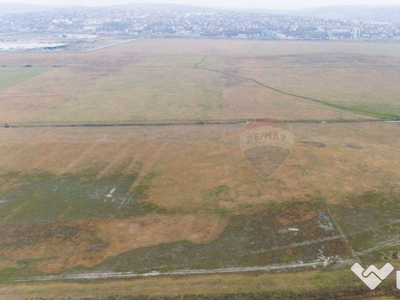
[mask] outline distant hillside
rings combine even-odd
[[[99,6],[90,6],[72,5],[64,6],[60,5],[56,6],[46,5],[15,4],[4,4],[0,3],[0,15],[9,14],[19,14],[32,13],[50,10],[64,10],[69,12],[74,11],[119,11],[124,10],[128,11],[137,10],[139,11],[144,10],[150,11],[161,10],[166,11],[168,10],[180,12],[191,11],[208,11],[213,9],[204,7],[189,5],[172,4],[164,3],[136,3],[119,5]]]
[[[49,10],[57,7],[58,6],[41,5],[21,4],[23,3],[15,4],[4,4],[0,3],[0,15],[9,14],[18,14],[31,13]]]
[[[309,8],[297,10],[279,10],[247,9],[234,9],[211,7],[205,7],[189,5],[172,4],[162,3],[132,3],[134,4],[116,5],[95,7],[81,6],[63,6],[41,5],[19,4],[0,4],[0,15],[10,13],[19,14],[39,12],[54,9],[59,9],[71,11],[79,10],[116,11],[126,10],[129,11],[135,10],[162,11],[176,11],[181,12],[222,10],[245,11],[243,12],[263,13],[298,16],[312,17],[345,20],[353,20],[373,22],[383,22],[400,23],[400,5],[383,6],[353,5],[347,5]]]
[[[400,23],[400,5],[388,6],[378,6],[356,5],[349,5],[347,6],[337,6],[323,7],[311,8],[289,11],[291,10],[272,11],[268,11],[272,13],[279,14],[302,16],[324,18],[334,19],[351,20],[374,22],[383,22]]]
[[[166,10],[166,9],[178,11],[183,11],[204,10],[208,10],[208,8],[199,6],[191,5],[178,4],[164,3],[129,3],[131,4],[126,4],[109,6],[101,7],[106,9],[108,8],[129,9],[144,9],[148,10],[155,9],[161,9]]]

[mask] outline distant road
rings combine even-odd
[[[220,120],[198,121],[169,122],[142,122],[120,123],[73,123],[67,124],[63,123],[55,124],[57,123],[47,124],[18,124],[6,123],[1,127],[8,128],[52,128],[75,127],[134,127],[157,126],[187,126],[210,125],[244,124],[264,119],[236,119],[232,120]],[[289,124],[315,124],[348,123],[399,123],[400,119],[387,120],[377,119],[341,119],[319,120],[305,120],[299,119],[297,120],[280,120],[283,122]]]
[[[107,48],[112,47],[119,45],[125,44],[136,40],[137,39],[129,39],[131,40],[127,40],[119,42],[113,43],[108,45],[102,46],[96,48],[90,49],[83,51],[84,52],[91,52]]]

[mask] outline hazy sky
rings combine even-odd
[[[0,0],[0,3],[23,3],[38,4],[61,5],[110,5],[130,3],[167,3],[190,4],[202,6],[210,6],[240,8],[253,8],[276,9],[295,9],[309,7],[313,7],[335,5],[358,4],[375,5],[386,5],[395,4],[400,5],[400,0],[221,0],[217,1],[213,0],[82,0],[5,0]]]

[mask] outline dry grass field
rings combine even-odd
[[[332,280],[336,287],[346,285],[346,278],[352,278],[349,270],[338,262],[349,259],[383,263],[390,253],[398,251],[400,183],[400,123],[384,122],[400,115],[400,103],[397,98],[400,63],[398,44],[275,42],[224,40],[143,39],[101,50],[84,53],[0,53],[0,70],[0,122],[7,125],[0,128],[0,293],[10,298],[26,294],[32,286],[15,283],[19,279],[36,276],[67,275],[91,272],[155,272],[312,263],[334,261],[338,263],[311,272],[303,287],[323,288],[326,281]],[[240,138],[246,125],[256,118],[275,118],[284,121],[294,140],[288,156],[270,177],[263,178],[243,155]],[[173,278],[134,279],[133,285],[159,285],[158,289],[130,289],[129,293],[148,295],[170,295],[219,292],[210,282],[220,281],[224,292],[265,291],[257,276],[234,274],[183,278],[175,289],[164,288]],[[285,278],[299,278],[309,272],[278,275],[271,289],[298,290],[284,282]],[[57,283],[37,287],[45,295],[64,296],[66,292],[55,293]],[[252,285],[250,290],[243,287],[232,288],[240,278]],[[79,297],[96,296],[91,287]],[[260,278],[271,280],[274,275],[262,274]],[[191,283],[202,288],[188,288]]]

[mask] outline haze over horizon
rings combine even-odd
[[[126,4],[149,3],[171,4],[192,5],[210,7],[249,9],[281,9],[285,10],[290,9],[298,9],[318,7],[344,5],[368,5],[375,6],[400,5],[400,0],[389,0],[384,2],[377,0],[324,0],[320,1],[312,0],[303,0],[299,1],[289,0],[282,0],[278,2],[271,0],[250,0],[246,1],[240,0],[220,0],[216,6],[215,1],[209,0],[113,0],[89,0],[84,2],[84,6],[104,6]],[[53,1],[49,0],[0,0],[0,4],[27,4],[61,6],[74,5],[82,6],[82,0]]]

